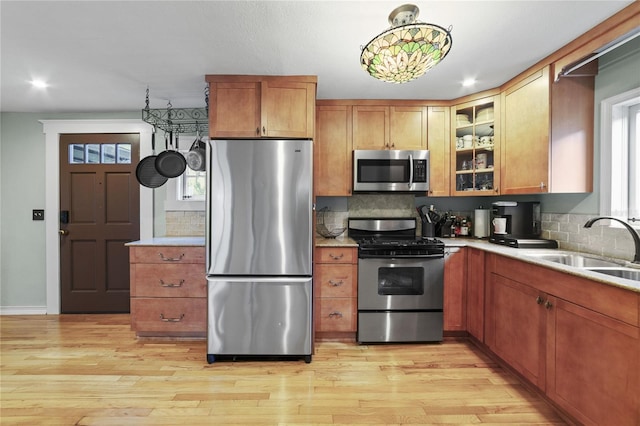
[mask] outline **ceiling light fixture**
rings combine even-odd
[[[397,83],[404,83],[418,78],[436,65],[448,54],[452,46],[451,25],[448,30],[434,24],[415,22],[419,12],[418,6],[407,4],[394,9],[389,16],[389,22],[392,27],[378,35],[363,48],[360,58],[361,67],[375,78],[388,82]]]

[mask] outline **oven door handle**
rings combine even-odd
[[[414,254],[400,255],[396,254],[396,255],[387,256],[375,254],[370,254],[362,253],[358,255],[358,258],[363,259],[420,259],[418,258],[433,259],[444,258],[445,255],[443,253],[437,254]]]
[[[408,160],[409,162],[409,178],[408,187],[410,190],[413,184],[414,173],[413,162],[413,155],[409,154]]]

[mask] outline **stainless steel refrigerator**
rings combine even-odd
[[[207,361],[212,364],[218,355],[245,356],[300,356],[310,363],[312,351],[312,184],[313,145],[312,140],[210,140],[207,147],[206,257],[208,304]]]

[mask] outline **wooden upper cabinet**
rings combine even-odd
[[[427,148],[427,107],[413,106],[390,106],[390,126],[389,130],[390,134],[389,139],[391,149],[423,150]]]
[[[413,150],[426,149],[427,143],[427,108],[419,106],[381,106],[357,105],[353,108],[353,149],[369,149],[373,150],[394,149],[402,149]]]
[[[545,67],[502,93],[503,103],[503,126],[501,188],[503,194],[515,194],[547,192],[549,185],[549,178],[550,88],[548,67]]]
[[[353,149],[361,149],[378,150],[389,149],[389,108],[385,106],[363,106],[357,105],[353,107]]]
[[[352,166],[352,107],[347,105],[323,105],[319,104],[316,108],[316,135],[314,143],[314,195],[319,196],[351,196]]]
[[[261,126],[261,86],[259,81],[253,82],[214,82],[210,83],[209,133],[212,138],[221,138],[260,137],[259,130]]]
[[[207,75],[206,79],[210,86],[209,134],[211,138],[274,138],[278,137],[291,138],[313,138],[315,126],[315,101],[317,78],[313,76],[302,76],[282,77],[258,76]]]
[[[558,82],[551,82],[549,66],[545,66],[502,92],[503,111],[501,151],[502,155],[501,194],[519,194],[549,192],[592,192],[593,178],[594,76],[560,78]]]
[[[262,136],[268,137],[313,138],[314,136],[316,83],[289,81],[282,79],[265,80],[262,84],[262,112],[261,116],[262,128]]]
[[[429,196],[450,196],[450,189],[450,107],[427,107],[428,112],[427,147],[429,151],[430,159]]]
[[[451,176],[450,185],[451,195],[458,196],[492,196],[500,193],[500,113],[501,107],[500,96],[490,96],[465,102],[451,107],[451,123],[450,160]]]

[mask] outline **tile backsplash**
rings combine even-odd
[[[608,221],[598,221],[589,229],[583,227],[584,223],[596,215],[542,213],[542,238],[558,241],[560,249],[596,254],[607,257],[628,260],[633,260],[634,248],[633,240],[627,229],[617,226],[609,226]],[[415,199],[412,195],[398,194],[380,195],[368,194],[349,197],[346,211],[327,211],[324,216],[325,225],[330,229],[348,226],[348,217],[418,217],[414,205]],[[166,211],[166,236],[205,236],[205,211]],[[468,215],[465,211],[456,214]]]
[[[166,211],[166,215],[165,219],[166,223],[166,236],[170,237],[177,236],[197,236],[201,237],[205,235],[205,211]]]
[[[633,239],[628,230],[620,226],[609,226],[609,221],[598,221],[590,228],[584,228],[584,223],[598,215],[542,213],[542,220],[543,238],[552,239],[558,241],[560,248],[563,249],[595,254],[608,257],[633,261],[634,249]]]

